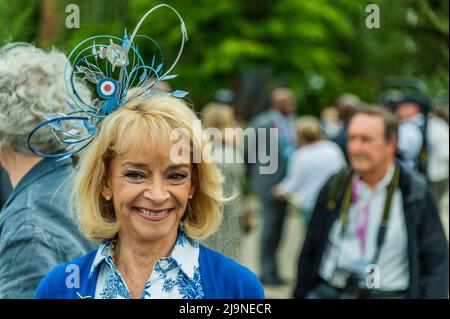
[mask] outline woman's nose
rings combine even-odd
[[[170,196],[169,192],[167,191],[162,183],[152,183],[144,192],[144,197],[152,201],[153,203],[158,204],[165,202]]]

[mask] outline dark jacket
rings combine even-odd
[[[408,243],[408,256],[410,277],[410,283],[408,293],[408,298],[448,298],[449,272],[448,245],[439,215],[437,206],[428,188],[425,180],[416,175],[411,175],[401,168],[400,173],[399,185],[402,195]],[[321,260],[327,244],[330,230],[339,215],[340,206],[343,195],[337,197],[336,205],[329,205],[329,191],[334,177],[332,177],[321,190],[312,216],[298,265],[298,277],[294,294],[294,298],[304,298],[319,282],[319,271]],[[345,182],[340,189],[345,188]]]
[[[73,171],[70,159],[57,161],[52,159],[43,159],[30,170],[19,182],[10,195],[0,214],[0,298],[31,298],[37,286],[47,272],[57,265],[78,257],[95,247],[94,244],[85,239],[79,231],[74,217],[69,211],[68,198],[72,188],[71,175]]]
[[[7,199],[12,190],[12,188],[9,176],[7,172],[0,166],[0,211]]]
[[[348,162],[349,162],[347,150],[347,125],[343,125],[336,136],[331,140],[336,143],[339,146],[343,153],[348,164]]]
[[[255,129],[255,139],[253,142],[252,138],[248,138],[247,151],[245,152],[247,167],[250,178],[250,190],[262,198],[270,198],[275,200],[272,194],[272,187],[280,182],[285,176],[287,168],[287,164],[283,157],[283,148],[281,144],[280,136],[278,136],[277,145],[271,145],[270,130],[276,128],[276,126],[272,118],[272,113],[275,111],[269,110],[256,116],[250,123],[250,127]],[[262,164],[259,152],[260,148],[265,151],[263,155],[268,157],[263,159],[268,162]],[[265,173],[262,171],[265,167],[267,170],[271,164],[273,169],[274,167],[276,172]],[[266,134],[265,137],[259,135],[259,129]],[[256,164],[251,160],[251,156],[255,156]],[[278,146],[277,150],[273,149]],[[265,143],[265,145],[259,144],[261,143]]]

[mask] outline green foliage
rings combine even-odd
[[[343,92],[354,92],[370,103],[376,101],[385,75],[405,74],[419,77],[428,84],[431,94],[447,93],[448,79],[448,1],[378,0],[322,0],[310,1],[288,0],[198,0],[192,1],[166,0],[183,15],[189,35],[189,40],[182,57],[174,71],[179,77],[171,81],[173,88],[190,90],[190,97],[198,107],[213,99],[215,90],[223,87],[241,90],[243,74],[258,74],[261,69],[270,74],[256,92],[261,97],[267,96],[270,85],[285,84],[293,88],[299,97],[299,113],[319,113],[320,109],[333,103],[336,97]],[[56,46],[68,52],[81,40],[90,36],[103,33],[121,36],[125,27],[130,33],[142,15],[160,1],[138,0],[123,1],[115,0],[53,0],[59,15],[58,30],[44,46]],[[41,1],[16,1],[0,0],[0,12],[1,40],[11,37],[13,41],[37,41],[39,34]],[[163,9],[154,13],[141,27],[140,33],[153,37],[161,46],[165,55],[166,65],[175,58],[180,39],[179,24],[175,15]],[[81,10],[81,29],[64,28],[65,6],[70,3],[78,4]],[[371,3],[379,4],[381,20],[381,29],[368,29],[365,25],[366,16],[365,7]],[[150,48],[143,47],[144,52],[150,52]]]
[[[6,41],[33,41],[37,35],[37,31],[38,29],[36,24],[39,22],[39,18],[40,0],[20,0],[14,1],[0,0],[0,44]]]

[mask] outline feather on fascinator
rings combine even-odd
[[[131,100],[137,97],[149,97],[156,94],[162,94],[156,90],[158,82],[176,77],[170,73],[180,58],[185,43],[188,39],[185,25],[183,19],[175,9],[165,4],[160,4],[149,10],[139,21],[131,35],[125,30],[123,38],[116,37],[111,35],[97,35],[84,40],[75,47],[68,56],[64,73],[64,79],[68,97],[67,103],[70,111],[66,114],[61,113],[45,115],[46,121],[42,122],[31,131],[28,137],[28,147],[35,154],[42,157],[63,159],[72,156],[86,147],[95,136],[103,119]],[[165,72],[163,69],[163,56],[162,51],[157,42],[151,38],[137,33],[144,20],[153,12],[162,7],[170,8],[177,16],[181,24],[181,44],[175,60]],[[47,153],[33,147],[33,137],[38,131],[46,129],[53,133],[62,145],[62,151],[55,153]],[[83,98],[77,86],[75,79],[81,76],[83,81],[87,81],[96,86],[97,96],[91,102]],[[136,42],[149,41],[157,48],[158,55],[153,55],[151,63],[147,64],[142,56]],[[177,90],[167,94],[181,99],[189,93],[185,91]],[[133,90],[127,95],[129,88]],[[157,59],[160,63],[156,64]]]

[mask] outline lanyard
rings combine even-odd
[[[387,224],[390,214],[390,210],[392,202],[393,195],[399,183],[399,174],[400,170],[396,164],[395,167],[394,174],[387,188],[387,194],[384,208],[382,221],[379,228],[377,240],[377,245],[375,254],[374,258],[372,262],[375,264],[379,257],[380,249],[384,241],[386,233],[387,228]],[[349,182],[345,191],[342,206],[340,217],[341,224],[342,226],[341,233],[342,241],[345,234],[348,226],[349,220],[349,211],[351,204],[352,200],[353,188],[353,183]]]
[[[365,251],[367,242],[368,227],[370,214],[370,209],[372,202],[373,197],[372,196],[364,205],[359,215],[359,220],[357,228],[357,235],[359,239],[360,249],[361,256],[364,256]],[[353,183],[352,198],[353,202],[356,202],[360,200],[360,188],[361,182],[359,179],[355,179]]]

